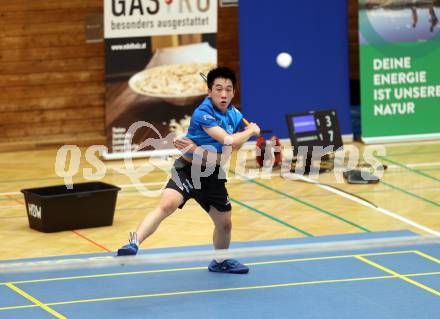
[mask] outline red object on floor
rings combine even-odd
[[[273,167],[281,165],[282,159],[281,144],[279,138],[275,136],[271,136],[270,140],[266,140],[264,137],[260,136],[257,140],[256,145],[256,160],[261,168],[264,160],[272,162]]]

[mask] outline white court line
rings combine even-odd
[[[151,182],[147,183],[143,183],[131,184],[117,185],[118,187],[123,188],[131,188],[139,186],[153,186],[162,185],[166,183],[167,182]],[[0,196],[15,195],[19,195],[23,193],[19,192],[6,192],[4,193],[0,193]]]
[[[11,195],[18,195],[23,193],[20,192],[3,192],[5,193],[0,193],[0,195],[6,196]]]
[[[377,207],[368,202],[357,197],[341,191],[332,187],[325,185],[320,184],[316,181],[312,179],[302,176],[303,175],[293,174],[299,179],[311,183],[321,188],[353,201],[369,208],[371,208],[388,216],[419,229],[436,236],[440,236],[440,232],[434,230],[423,225],[417,223],[396,213],[390,211],[380,207]]]
[[[298,179],[311,183],[323,189],[336,194],[343,197],[367,207],[375,210],[383,214],[398,220],[404,223],[424,231],[428,233],[436,236],[440,236],[440,232],[434,230],[423,225],[417,223],[396,213],[390,211],[380,207],[377,207],[368,202],[357,197],[341,191],[332,187],[325,185],[320,184],[316,181],[303,176],[302,175],[294,174]],[[120,188],[131,188],[139,186],[153,186],[162,185],[166,182],[152,182],[148,183],[129,184],[119,185]],[[0,195],[14,195],[21,194],[21,192],[10,192],[6,193],[0,193]],[[432,166],[436,165],[440,163],[419,163],[415,164],[406,164],[409,165],[415,165],[426,164]],[[280,176],[280,174],[272,173],[272,176]],[[8,206],[10,207],[21,207],[21,205]],[[6,208],[7,206],[4,206],[0,208]]]
[[[387,143],[386,145],[382,143],[372,144],[370,145],[381,145],[386,147],[387,148],[394,148],[396,147],[409,145],[412,146],[417,146],[420,144],[426,145],[433,144],[439,144],[440,142],[439,140],[424,140],[426,141],[420,140],[422,141],[413,141],[403,142]]]
[[[123,188],[131,188],[141,186],[153,186],[162,185],[166,183],[166,181],[164,182],[155,182],[143,183],[129,184],[117,185],[118,187]]]
[[[120,185],[116,185],[122,188],[130,188],[140,186],[153,186],[162,185],[167,182],[148,182],[148,183],[126,184]],[[416,163],[402,164],[408,167],[421,167],[436,166],[440,166],[440,162],[433,162],[429,163]],[[5,192],[1,193],[0,191],[0,196],[17,195],[23,194],[20,192]],[[389,170],[390,169],[401,168],[400,166],[394,165],[388,165]],[[282,174],[280,173],[273,173],[270,175],[275,176],[279,176]],[[242,180],[242,179],[238,177],[236,178],[232,178],[232,180]]]
[[[8,206],[0,206],[0,209],[4,209],[17,208],[21,208],[24,206],[22,205],[12,205]]]
[[[439,232],[417,223],[409,219],[380,207],[377,207],[357,197],[338,190],[334,188],[324,185],[320,184],[314,180],[308,178],[301,175],[294,174],[297,178],[315,185],[330,192],[331,192],[355,202],[367,207],[375,210],[409,225],[424,231],[433,235],[440,236],[440,232]],[[118,185],[121,189],[128,188],[132,188],[140,186],[155,186],[162,185],[166,182],[151,182],[147,183],[128,184]],[[440,165],[440,162],[434,162],[430,163],[415,163],[403,164],[409,167],[415,167],[438,166]],[[20,195],[22,192],[2,192],[0,196],[16,195]],[[0,206],[0,208],[10,208],[23,207],[20,205],[16,205],[12,206]],[[389,165],[388,168],[402,168],[396,165]],[[272,173],[272,176],[281,176],[281,173]],[[241,180],[239,177],[235,179]]]
[[[440,162],[434,162],[430,163],[412,163],[406,164],[402,163],[402,165],[409,167],[415,168],[418,167],[425,167],[436,166],[440,166]],[[393,165],[388,165],[388,168],[401,168],[401,166]]]

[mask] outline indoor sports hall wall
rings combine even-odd
[[[104,51],[102,43],[85,43],[85,17],[102,14],[102,0],[53,0],[39,1],[17,0],[1,0],[0,10],[0,151],[39,148],[54,145],[69,144],[88,145],[105,143],[104,128]],[[219,7],[217,42],[219,63],[229,65],[239,73],[238,28],[238,7]],[[350,39],[351,79],[358,79],[357,1],[348,1],[350,13]],[[234,102],[239,101],[239,91]]]
[[[101,12],[102,0],[83,1],[79,0],[60,1],[50,0],[46,1],[2,0],[0,7],[0,74],[0,98],[1,126],[0,141],[2,149],[27,149],[33,145],[37,146],[59,141],[85,143],[99,143],[101,132],[104,128],[103,117],[103,58],[104,54],[102,43],[86,44],[84,34],[84,20],[86,16]]]
[[[87,16],[102,15],[103,9],[103,0],[56,0],[38,1],[16,0],[2,0],[0,9],[0,150],[23,150],[53,145],[70,144],[88,145],[95,144],[105,144],[104,127],[104,52],[103,43],[85,43],[85,20]],[[227,64],[238,71],[239,67],[238,58],[237,7],[232,7],[219,8],[219,31],[218,36],[219,62]]]
[[[336,109],[342,134],[351,134],[349,69],[348,46],[348,10],[346,1],[333,1],[319,0],[299,3],[287,0],[280,0],[270,5],[256,5],[248,1],[241,2],[239,10],[240,50],[242,101],[242,108],[249,118],[257,123],[264,129],[270,130],[279,137],[288,139],[288,132],[285,118],[286,114],[326,109]],[[292,56],[293,60],[291,65],[280,64],[276,57],[282,53]]]

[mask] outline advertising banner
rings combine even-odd
[[[440,14],[440,0],[360,0],[359,5],[360,72],[361,92],[361,113],[362,139],[367,143],[385,142],[436,138],[440,137],[440,65],[439,61],[440,53],[440,27],[438,18]]]
[[[110,153],[126,153],[132,150],[154,151],[172,149],[172,143],[165,138],[171,133],[183,134],[188,126],[191,114],[207,94],[207,85],[198,73],[206,73],[217,65],[216,35],[217,29],[217,0],[104,0],[105,75],[106,89],[105,100],[107,145]],[[128,131],[131,135],[131,150],[126,149],[123,142]],[[144,142],[155,140],[155,143]]]

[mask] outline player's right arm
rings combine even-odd
[[[260,135],[260,129],[256,123],[250,123],[243,131],[232,134],[227,133],[224,129],[219,126],[209,127],[203,127],[204,131],[214,139],[223,145],[227,145],[232,146],[233,149],[237,149],[254,135]]]

